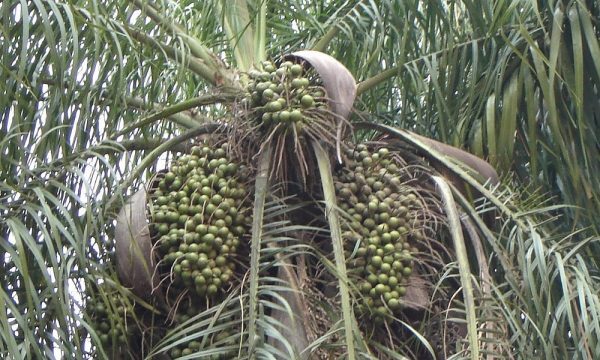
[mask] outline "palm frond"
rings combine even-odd
[[[599,6],[594,2],[466,1],[417,2],[356,0],[271,2],[259,0],[215,1],[88,1],[25,0],[0,3],[0,184],[0,356],[7,358],[103,358],[159,356],[265,358],[333,358],[348,350],[360,358],[471,357],[524,358],[596,358],[600,352],[600,285],[598,268],[600,193],[597,124],[600,109],[597,95],[600,78]],[[323,211],[338,213],[341,226],[352,216],[335,207],[330,195],[326,205],[304,193],[286,198],[280,188],[265,187],[258,207],[249,275],[230,289],[224,303],[183,314],[139,296],[122,285],[114,267],[114,214],[127,197],[146,184],[174,154],[188,151],[189,140],[210,132],[235,116],[235,100],[240,94],[246,71],[266,58],[274,58],[310,47],[325,51],[341,61],[360,82],[355,117],[401,127],[467,149],[491,161],[502,174],[504,185],[492,188],[481,184],[468,170],[407,131],[401,134],[410,149],[398,150],[418,164],[409,166],[426,188],[441,163],[457,204],[450,210],[461,219],[450,224],[439,213],[443,202],[428,189],[422,192],[433,215],[426,218],[429,235],[417,253],[428,306],[404,312],[376,331],[351,312],[364,298],[344,269],[344,249],[330,250],[331,238],[340,239],[335,219],[328,228]],[[108,336],[96,328],[99,315],[107,327],[144,332],[114,347],[117,331]],[[448,230],[463,230],[465,248],[452,246]],[[324,165],[321,173],[330,177],[332,168]]]
[[[378,114],[378,120],[439,139],[446,143],[469,148],[476,154],[489,160],[502,174],[510,172],[517,182],[542,187],[558,200],[577,207],[563,209],[571,226],[588,227],[597,235],[596,223],[588,214],[599,212],[593,172],[598,166],[592,153],[598,142],[594,131],[583,131],[595,128],[594,116],[598,108],[593,84],[599,79],[596,55],[599,48],[594,20],[599,12],[597,6],[578,2],[567,4],[558,2],[538,7],[529,2],[500,3],[492,8],[484,7],[484,17],[474,13],[471,2],[453,3],[449,7],[434,2],[423,7],[391,3],[405,11],[406,16],[394,21],[387,20],[386,35],[377,37],[381,42],[394,41],[378,47],[364,40],[357,44],[369,47],[369,53],[379,57],[370,67],[357,68],[351,63],[346,64],[363,82],[359,84],[360,108]],[[578,165],[579,161],[586,165],[582,170]],[[359,74],[368,69],[366,76]],[[384,105],[380,99],[388,99]]]
[[[330,233],[335,260],[337,273],[339,277],[339,287],[341,302],[342,314],[342,318],[344,325],[344,331],[345,341],[347,345],[347,352],[349,360],[355,359],[353,321],[354,317],[350,302],[345,256],[344,255],[344,248],[339,218],[336,208],[335,190],[331,170],[331,165],[329,161],[329,156],[319,143],[314,142],[313,147],[317,159],[323,190],[326,216],[329,223]]]
[[[472,285],[470,276],[471,272],[470,265],[463,236],[458,213],[450,188],[444,179],[440,177],[434,177],[433,179],[439,189],[440,195],[444,204],[445,212],[448,218],[448,225],[453,242],[458,263],[462,290],[465,303],[466,313],[466,317],[470,355],[470,359],[479,359],[479,349],[477,333],[477,326],[475,312],[475,305]]]

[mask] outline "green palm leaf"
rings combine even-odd
[[[463,357],[484,356],[561,359],[597,357],[600,352],[598,260],[599,166],[597,129],[600,52],[598,24],[600,9],[594,2],[498,2],[336,1],[323,2],[211,1],[81,1],[19,0],[0,3],[0,236],[0,298],[0,354],[7,358],[73,357],[78,358],[157,357],[195,341],[195,350],[184,358],[225,354],[241,357],[296,358],[355,351],[355,358],[399,358],[439,354],[430,330],[438,319],[443,330],[468,319],[468,346],[454,349],[444,345],[443,356]],[[437,271],[430,303],[445,301],[448,291],[462,285],[465,294],[445,303],[446,309],[428,308],[420,321],[399,318],[395,325],[411,336],[400,343],[367,336],[363,323],[352,314],[352,307],[361,301],[354,284],[347,282],[342,253],[338,246],[335,260],[313,239],[332,237],[339,246],[338,226],[319,217],[320,200],[285,197],[275,183],[259,192],[252,244],[254,249],[247,281],[234,288],[223,304],[200,311],[189,320],[168,328],[165,309],[123,287],[115,271],[114,230],[116,213],[126,199],[180,153],[188,152],[191,140],[236,121],[248,71],[263,60],[309,48],[317,49],[338,58],[359,81],[354,118],[394,126],[407,131],[370,125],[371,133],[357,130],[357,138],[370,138],[374,129],[394,136],[403,144],[397,154],[416,161],[433,176],[448,176],[460,222],[440,223],[440,240],[448,256]],[[106,348],[88,310],[92,293],[110,315],[120,314],[113,298],[142,310],[128,314],[132,328],[145,328],[146,336],[130,340],[125,348]],[[502,176],[502,185],[492,188],[482,185],[476,175],[415,133],[470,151],[489,160]],[[340,283],[341,303],[324,300],[315,270],[327,274],[328,283]],[[447,229],[464,232],[466,248],[453,251]],[[297,315],[302,307],[331,316],[328,323]],[[304,331],[289,332],[290,324],[304,323]],[[320,167],[324,179],[338,165]],[[301,224],[294,222],[299,213],[312,219]],[[465,183],[477,191],[463,197]],[[336,199],[328,195],[326,202],[332,210]],[[338,211],[342,223],[348,214]],[[305,262],[307,273],[298,270]]]

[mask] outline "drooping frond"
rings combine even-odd
[[[600,351],[597,215],[600,211],[598,188],[597,84],[600,79],[599,8],[595,2],[349,1],[138,1],[88,1],[24,0],[0,2],[0,265],[0,355],[4,357],[147,358],[161,356],[243,358],[333,358],[354,352],[355,358],[469,358],[481,356],[504,358],[596,358]],[[291,53],[310,48],[324,52],[343,63],[358,83],[353,119],[397,126],[395,142],[380,138],[349,158],[362,163],[321,166],[320,175],[311,144],[325,137],[331,159],[343,162],[346,139],[329,117],[332,107],[321,113],[307,105],[305,115],[316,120],[305,136],[279,143],[280,154],[302,151],[303,176],[317,182],[275,184],[259,179],[254,225],[235,260],[236,271],[221,278],[223,268],[210,267],[217,284],[233,279],[221,303],[191,296],[205,292],[204,275],[193,274],[198,290],[183,289],[174,279],[176,262],[184,258],[176,239],[197,237],[184,229],[151,220],[154,254],[171,254],[172,268],[160,257],[155,294],[164,284],[166,297],[141,295],[134,286],[126,287],[116,265],[115,234],[117,212],[137,190],[151,194],[139,217],[162,206],[153,186],[165,177],[165,166],[191,149],[194,142],[230,136],[232,146],[221,148],[255,166],[257,150],[273,144],[242,145],[253,137],[230,125],[250,78],[250,70],[268,58],[289,60]],[[473,175],[496,180],[495,170],[457,150],[422,138],[423,134],[488,159],[501,175],[503,185],[491,187]],[[319,85],[291,105],[300,108],[304,96],[331,106],[335,97],[324,96]],[[414,214],[411,226],[422,226],[422,232],[401,225],[400,214]],[[380,167],[379,160],[389,155],[397,168]],[[358,139],[369,139],[383,127],[373,126]],[[173,244],[156,234],[175,230]],[[433,179],[443,188],[451,186],[440,201]],[[242,189],[245,201],[252,201],[256,193]],[[370,151],[389,146],[374,161]],[[397,267],[379,271],[384,259]],[[332,175],[335,197],[330,186],[320,186]],[[219,208],[222,222],[235,222]],[[263,160],[273,170],[282,162]],[[198,188],[215,186],[208,178]],[[186,268],[197,255],[186,255]],[[390,174],[402,169],[400,181]],[[251,222],[249,214],[238,221]]]

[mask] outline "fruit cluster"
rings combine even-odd
[[[170,281],[169,286],[181,289],[187,289],[201,297],[213,298],[230,285],[236,264],[234,258],[240,245],[240,237],[247,232],[250,219],[247,215],[249,211],[244,202],[247,195],[246,183],[248,179],[247,168],[231,160],[227,153],[227,143],[219,147],[213,147],[206,145],[193,147],[191,153],[178,158],[158,182],[158,186],[152,194],[151,206],[152,226],[155,235],[157,252],[160,259],[160,268]]]
[[[122,295],[114,291],[105,291],[102,297],[98,291],[95,296],[87,298],[87,306],[86,310],[92,322],[92,326],[96,331],[103,346],[115,347],[127,344],[129,335],[127,330],[133,327],[127,327],[125,323],[132,313],[132,307],[124,300]]]
[[[257,109],[257,119],[266,126],[273,124],[294,124],[298,125],[309,122],[312,116],[311,111],[325,107],[326,102],[324,89],[319,84],[319,79],[312,69],[307,71],[301,64],[296,64],[290,61],[283,62],[277,68],[270,60],[262,63],[263,71],[252,70],[249,74],[251,80],[248,86],[250,108]]]
[[[183,344],[182,344],[171,349],[169,353],[172,359],[191,355],[201,350],[202,346],[201,342],[197,340],[192,340]],[[238,340],[239,342],[238,334],[235,333],[238,329],[232,329],[233,331],[224,330],[215,335],[212,341],[212,345],[216,347],[221,347],[226,346],[233,347]],[[235,350],[230,350],[226,352],[214,353],[210,355],[202,355],[201,358],[209,360],[222,360],[235,358],[237,354]]]
[[[359,309],[359,313],[369,313],[379,320],[399,312],[402,306],[401,299],[406,293],[407,278],[412,274],[413,261],[411,245],[409,239],[420,238],[419,230],[415,228],[415,213],[422,205],[419,199],[403,181],[402,172],[388,149],[383,147],[371,153],[366,145],[358,145],[355,149],[347,151],[348,159],[347,165],[336,176],[336,194],[341,208],[347,216],[347,220],[343,226],[343,235],[350,278],[355,280],[364,300]]]

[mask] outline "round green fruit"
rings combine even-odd
[[[275,92],[269,88],[268,88],[264,90],[262,94],[262,98],[265,100],[270,100],[274,98]]]
[[[394,298],[390,298],[387,303],[388,306],[392,311],[396,311],[400,309],[401,305],[400,301],[398,299]]]
[[[274,65],[273,64],[269,62],[268,64],[263,65],[265,71],[271,73],[276,71],[276,69]]]
[[[304,94],[300,100],[300,102],[303,108],[310,108],[314,106],[314,98],[310,95],[306,94],[305,96]]]
[[[308,85],[308,79],[304,78],[296,78],[292,80],[291,84],[293,89],[300,89]]]
[[[276,112],[281,110],[282,108],[283,107],[281,102],[277,101],[272,101],[268,103],[267,102],[266,109],[267,111],[272,112]]]
[[[291,75],[296,76],[296,77],[301,75],[303,71],[303,67],[299,64],[295,64],[290,67],[290,71]]]
[[[291,115],[289,111],[285,110],[284,110],[279,113],[279,121],[284,122],[288,122],[290,119]]]

